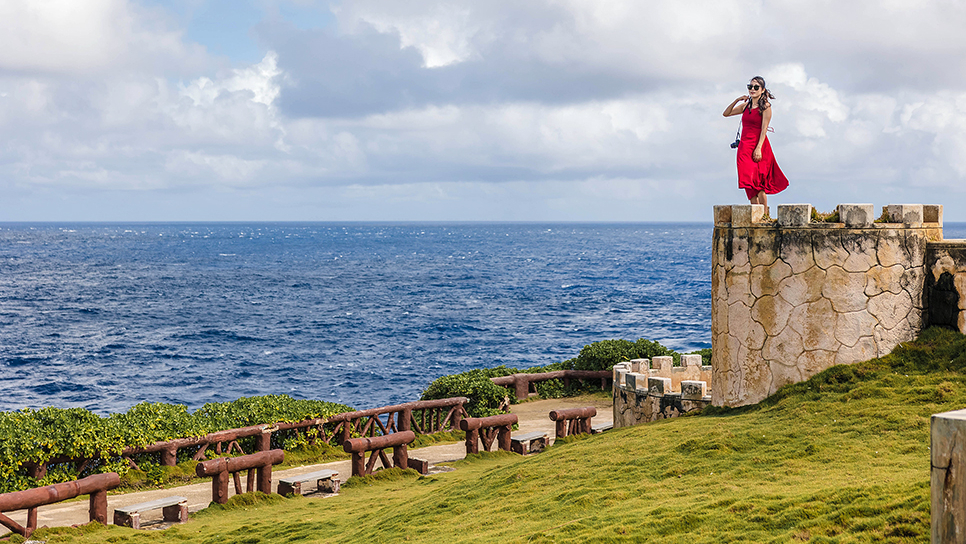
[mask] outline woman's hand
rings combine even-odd
[[[760,162],[760,161],[762,157],[762,152],[760,147],[756,147],[753,153],[752,157],[754,162]]]
[[[726,117],[737,115],[743,112],[745,108],[745,104],[743,103],[738,107],[739,103],[747,101],[749,96],[744,95],[737,98],[723,111],[723,116]]]

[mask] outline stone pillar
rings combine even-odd
[[[932,543],[937,544],[966,542],[966,409],[932,415],[931,422],[931,522]]]

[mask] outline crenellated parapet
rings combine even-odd
[[[707,406],[711,401],[708,391],[713,367],[702,365],[701,355],[681,355],[681,366],[674,366],[672,357],[660,356],[650,359],[637,359],[616,364],[613,368],[614,426],[620,427],[669,418]]]
[[[926,323],[926,246],[942,240],[942,205],[886,205],[877,219],[872,204],[840,204],[834,213],[817,222],[809,204],[778,205],[777,219],[765,219],[762,205],[715,206],[712,265],[712,318],[713,404],[735,406],[759,402],[785,384],[801,381],[835,364],[848,364],[887,354],[901,342],[913,340]]]

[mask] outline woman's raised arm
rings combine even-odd
[[[746,94],[735,99],[723,112],[723,116],[726,117],[737,115],[742,113],[745,108],[747,103],[748,97]],[[740,107],[735,107],[740,101],[741,103]]]

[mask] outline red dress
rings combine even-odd
[[[766,136],[762,145],[761,161],[757,162],[753,161],[753,152],[758,143],[762,128],[762,114],[758,108],[753,108],[749,106],[743,111],[741,120],[742,124],[741,137],[737,151],[738,187],[745,190],[750,201],[762,190],[767,194],[776,194],[788,187],[788,181],[776,162],[769,142]]]

